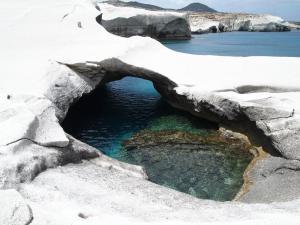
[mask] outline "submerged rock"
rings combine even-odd
[[[243,174],[252,158],[250,151],[251,145],[245,140],[237,137],[232,133],[224,131],[207,131],[194,128],[187,131],[186,127],[173,129],[162,130],[151,127],[138,133],[124,143],[125,153],[122,157],[123,160],[135,164],[142,165],[145,169],[150,181],[184,192],[199,198],[223,201],[232,200],[239,191],[243,184]]]

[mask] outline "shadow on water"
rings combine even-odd
[[[185,116],[200,128],[209,129],[217,129],[216,125],[204,120],[197,119],[184,112],[177,110],[170,106],[163,100],[158,92],[153,87],[152,82],[136,78],[127,77],[119,81],[112,82],[100,88],[89,95],[84,97],[70,109],[68,115],[63,124],[65,130],[77,138],[99,149],[109,155],[120,148],[122,142],[130,137],[134,133],[147,127],[150,122],[159,117],[171,115]]]
[[[95,91],[91,95],[83,97],[80,101],[71,108],[63,124],[65,130],[76,138],[100,150],[106,154],[121,161],[144,166],[151,181],[192,195],[201,198],[218,200],[222,201],[231,200],[243,185],[243,173],[252,157],[240,149],[236,150],[225,143],[211,143],[199,141],[197,137],[203,137],[216,133],[218,128],[216,124],[205,121],[173,108],[168,105],[155,90],[151,82],[133,77],[127,77],[121,80],[109,83]],[[131,146],[126,145],[129,139]]]

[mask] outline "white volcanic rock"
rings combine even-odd
[[[105,3],[97,3],[98,7],[99,5],[100,10],[103,14],[103,19],[105,20],[109,20],[114,19],[119,17],[128,18],[139,15],[158,16],[174,16],[183,17],[183,18],[187,15],[184,13],[172,11],[153,11],[139,8],[129,7],[115,6],[111,4]]]
[[[16,142],[23,139],[29,139],[36,143],[46,146],[51,146],[64,147],[68,145],[68,140],[65,135],[63,129],[59,126],[58,121],[55,115],[55,110],[52,103],[47,99],[42,97],[26,95],[7,95],[2,98],[0,109],[2,115],[0,123],[1,128],[0,134],[1,138],[0,143],[0,147]],[[18,124],[19,129],[11,129],[11,124]]]
[[[281,25],[289,27],[290,24],[286,22],[281,18],[276,16],[268,15],[253,14],[239,13],[194,13],[187,16],[191,27],[192,32],[204,32],[213,26],[217,28],[216,32],[229,31],[240,31],[238,30],[247,31],[262,31],[266,28],[268,24],[272,23]]]
[[[158,185],[151,183],[139,178],[132,177],[110,168],[101,168],[94,164],[97,160],[87,161],[79,165],[70,164],[60,168],[48,170],[39,176],[30,184],[23,184],[20,191],[28,201],[33,210],[35,218],[32,225],[67,224],[126,224],[130,225],[147,224],[207,224],[259,224],[263,222],[266,224],[278,224],[287,223],[296,225],[300,218],[300,214],[299,201],[293,201],[288,204],[282,203],[266,205],[267,204],[257,204],[251,205],[238,203],[218,203],[211,201],[199,200],[188,195],[171,190],[166,191]]]
[[[0,203],[1,207],[0,214],[0,224],[3,225],[26,225],[30,224],[33,218],[32,212],[30,208],[22,197],[17,191],[13,190],[3,190],[5,191],[0,191]]]
[[[299,122],[300,58],[195,56],[171,51],[152,39],[138,37],[122,38],[109,34],[94,20],[100,13],[90,1],[86,0],[12,0],[0,2],[0,23],[1,33],[0,52],[1,64],[0,87],[0,141],[0,179],[1,189],[10,188],[18,189],[32,209],[34,218],[31,224],[99,224],[101,220],[111,224],[121,223],[138,224],[146,223],[171,224],[213,224],[298,224],[300,205],[297,182],[293,182],[293,199],[289,194],[288,189],[281,190],[275,187],[278,182],[285,181],[288,188],[289,181],[272,172],[279,170],[286,174],[298,175],[299,167],[293,162],[300,159],[299,144]],[[146,176],[141,168],[124,164],[104,157],[94,149],[65,134],[59,124],[66,115],[69,107],[83,95],[92,91],[99,83],[117,79],[129,74],[151,80],[166,92],[165,97],[173,104],[168,92],[173,93],[173,98],[182,99],[177,106],[205,118],[239,128],[244,126],[245,132],[254,130],[259,139],[278,154],[279,158],[285,162],[276,163],[271,157],[272,170],[261,169],[254,180],[259,179],[259,186],[252,186],[266,192],[263,177],[273,175],[267,181],[268,185],[274,186],[275,193],[269,192],[265,201],[276,199],[273,195],[283,195],[278,201],[296,199],[287,203],[260,204],[248,205],[237,202],[229,203],[218,203],[210,201],[202,201],[151,183],[145,180]],[[250,192],[251,196],[244,196],[244,200],[257,202],[257,195]],[[120,72],[115,74],[109,72]]]
[[[146,16],[149,22],[155,23],[155,17],[159,17],[162,18],[175,16],[185,18],[189,24],[192,32],[197,33],[219,32],[234,31],[286,31],[290,29],[297,29],[300,27],[285,21],[280,17],[266,14],[229,13],[210,13],[204,12],[198,13],[184,12],[180,12],[164,10],[154,10],[156,11],[132,7],[118,6],[107,3],[98,3],[100,10],[103,14],[103,20],[113,20],[119,18],[130,19],[128,18],[134,17],[136,21],[136,16]],[[124,22],[123,26],[127,29],[132,29],[128,24]],[[120,35],[119,33],[115,32],[113,33]],[[111,27],[110,31],[114,31]],[[135,32],[137,36],[139,32]]]

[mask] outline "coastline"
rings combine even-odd
[[[209,33],[238,32],[288,32],[293,30],[300,29],[300,26],[285,21],[281,18],[276,16],[260,14],[238,13],[208,12],[200,12],[165,10],[150,10],[146,8],[139,8],[128,5],[124,2],[114,3],[105,2],[103,3],[98,3],[97,5],[102,14],[103,22],[101,23],[106,29],[108,31],[116,35],[126,37],[130,37],[135,35],[144,36],[149,36],[158,40],[186,40],[191,38],[191,34],[205,34]]]

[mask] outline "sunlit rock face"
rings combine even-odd
[[[0,212],[0,224],[7,225],[27,225],[31,223],[33,219],[33,215],[32,210],[27,204],[24,198],[15,190],[0,190],[0,202],[2,209]]]
[[[294,25],[284,21],[282,18],[274,16],[268,15],[249,14],[235,13],[192,13],[188,15],[188,20],[191,27],[192,32],[200,34],[203,33],[210,33],[225,32],[238,31],[261,32],[282,32],[297,28],[298,27]]]

